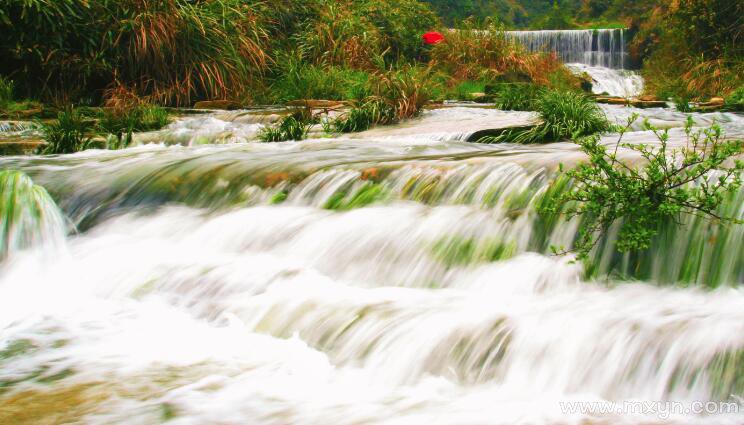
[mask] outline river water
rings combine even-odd
[[[254,111],[187,116],[163,131],[137,136],[152,143],[120,151],[88,151],[66,156],[0,158],[0,168],[21,169],[48,189],[70,221],[62,246],[13,252],[0,269],[0,423],[354,424],[743,424],[744,408],[698,414],[687,410],[708,402],[739,402],[744,383],[744,226],[726,228],[690,219],[687,227],[666,226],[650,251],[638,256],[620,255],[611,248],[612,236],[594,253],[595,273],[589,275],[580,264],[548,254],[550,244],[571,244],[579,223],[544,220],[536,212],[559,163],[573,163],[582,157],[571,142],[536,146],[482,145],[466,142],[478,125],[529,123],[531,114],[460,106],[429,111],[411,123],[354,135],[269,144],[253,142],[261,117]],[[668,111],[605,107],[610,118],[620,121],[635,111],[670,130],[672,143],[684,143],[682,125],[687,115]],[[744,136],[744,117],[732,114],[695,114],[699,126],[718,121],[731,136]],[[744,197],[740,194],[728,200],[729,211],[744,218]],[[626,141],[653,142],[650,132],[633,131]]]

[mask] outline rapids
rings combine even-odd
[[[738,408],[744,380],[744,226],[725,228],[693,219],[683,229],[669,225],[647,253],[634,257],[613,252],[611,235],[596,252],[592,274],[569,258],[548,255],[550,244],[570,244],[576,235],[577,221],[547,221],[535,212],[560,164],[582,159],[573,143],[532,146],[482,145],[467,142],[484,124],[523,125],[536,118],[529,114],[464,107],[431,110],[409,123],[348,136],[269,144],[254,143],[263,118],[252,111],[185,116],[163,131],[136,135],[142,145],[119,151],[89,151],[63,156],[0,158],[0,168],[22,170],[50,192],[75,228],[63,243],[17,251],[0,266],[0,423],[327,424],[743,424],[744,407]],[[685,113],[605,106],[606,114],[620,123],[634,111],[670,130],[672,143],[683,144]],[[694,114],[698,126],[718,122],[730,136],[744,137],[744,118],[737,114]],[[625,139],[631,142],[653,142],[653,135],[636,127]],[[744,218],[744,194],[730,198],[727,208]],[[708,402],[732,409],[700,414],[688,410]],[[572,403],[616,403],[570,413]],[[618,135],[606,135],[603,140],[613,144]]]

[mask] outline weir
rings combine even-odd
[[[593,79],[593,92],[597,94],[604,94],[628,98],[640,95],[643,90],[643,79],[637,72],[627,69],[629,63],[626,42],[626,29],[594,29],[592,30],[556,30],[510,31],[506,32],[507,37],[511,37],[526,47],[529,51],[538,52],[553,52],[575,72],[588,74]]]
[[[514,38],[531,51],[540,51],[555,52],[565,63],[579,63],[592,66],[599,66],[614,69],[626,69],[627,51],[624,29],[594,29],[592,30],[546,30],[524,31],[510,31],[505,34],[510,37]]]

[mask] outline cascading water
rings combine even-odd
[[[592,66],[598,66],[615,69],[624,69],[627,58],[625,43],[625,29],[598,29],[596,30],[548,30],[526,31],[507,31],[507,36],[515,39],[531,51],[542,51],[555,52],[564,63],[580,63]]]
[[[597,29],[593,30],[550,30],[528,31],[510,31],[505,34],[514,39],[531,51],[542,51],[553,52],[578,73],[586,73],[591,77],[594,83],[593,91],[598,94],[606,93],[612,96],[631,97],[639,95],[643,89],[643,80],[637,73],[626,69],[628,58],[625,33],[625,29]]]
[[[163,132],[140,136],[141,140],[181,141],[195,146],[146,145],[121,151],[92,151],[57,157],[13,157],[0,159],[0,167],[23,170],[48,189],[80,231],[69,237],[64,250],[52,255],[29,249],[0,265],[0,423],[200,423],[311,424],[329,423],[446,424],[742,424],[744,417],[734,397],[744,392],[744,259],[741,254],[744,226],[724,227],[694,219],[686,228],[668,224],[650,251],[639,257],[616,254],[609,240],[596,251],[592,279],[579,264],[547,254],[550,244],[571,244],[579,223],[540,217],[536,208],[546,197],[558,163],[573,163],[582,157],[570,142],[539,146],[481,145],[463,142],[485,121],[521,125],[533,119],[529,114],[467,108],[428,111],[418,121],[350,136],[274,144],[244,143],[205,146],[200,143],[252,139],[253,121],[218,114],[181,120]],[[694,115],[701,126],[715,120],[731,135],[744,135],[743,118],[732,114]],[[686,116],[659,110],[637,111],[654,120],[680,127]],[[730,402],[709,415],[685,410],[709,402]],[[732,214],[744,217],[744,191],[726,203]],[[650,133],[638,130],[625,135],[630,143],[652,142]],[[618,120],[636,110],[607,107],[608,114]],[[682,128],[670,130],[671,143],[684,143]]]

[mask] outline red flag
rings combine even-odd
[[[446,40],[444,37],[441,33],[437,32],[427,32],[422,37],[425,44],[432,45],[440,43]]]

